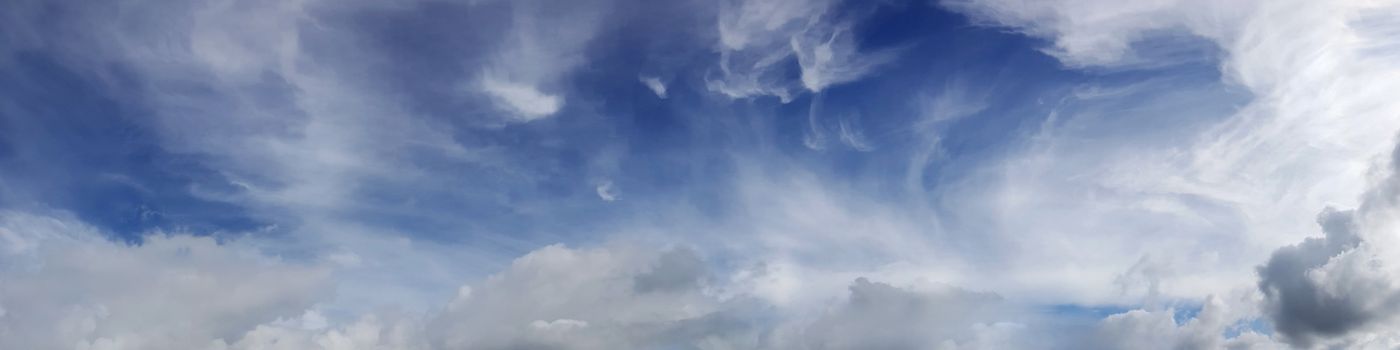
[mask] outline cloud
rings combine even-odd
[[[251,236],[283,238],[264,243],[287,255],[313,256],[327,250],[345,253],[330,257],[347,269],[334,272],[339,298],[327,304],[327,315],[357,314],[380,303],[400,302],[415,312],[435,303],[436,295],[449,295],[467,270],[482,270],[539,245],[534,243],[504,249],[530,239],[523,235],[502,235],[474,248],[441,245],[423,237],[454,237],[466,230],[476,233],[489,219],[467,218],[461,207],[497,207],[491,217],[524,212],[503,197],[538,199],[503,183],[540,181],[542,164],[530,162],[546,147],[513,147],[504,142],[480,142],[491,135],[480,130],[558,112],[569,90],[565,78],[579,61],[584,41],[570,35],[592,35],[584,15],[602,10],[556,12],[524,2],[498,3],[265,1],[232,0],[193,3],[156,1],[137,6],[53,2],[15,7],[25,14],[6,13],[24,20],[1,23],[6,33],[31,33],[23,45],[37,50],[28,55],[51,68],[25,71],[73,77],[52,94],[74,99],[112,100],[114,112],[89,113],[102,120],[122,120],[122,128],[100,128],[120,144],[137,141],[152,147],[138,156],[116,156],[105,149],[112,146],[81,135],[64,141],[91,145],[120,172],[147,174],[149,169],[209,179],[188,185],[172,184],[159,190],[238,209],[209,213],[222,221],[241,213],[267,225]],[[397,29],[458,15],[492,20],[460,20],[439,28],[414,27],[416,40],[389,39]],[[53,186],[85,194],[94,192],[86,184],[66,180]],[[37,120],[38,115],[6,109],[4,120]],[[63,18],[45,26],[31,20],[48,10]],[[49,160],[51,156],[25,144],[21,156]],[[132,202],[136,199],[94,199],[85,195],[82,203]],[[85,164],[74,173],[107,171]],[[159,183],[169,179],[147,176],[136,180]],[[494,88],[501,98],[484,92],[483,86]],[[412,50],[429,46],[438,55]],[[410,230],[402,227],[406,221],[422,225]],[[433,108],[445,100],[452,108]],[[187,224],[172,218],[172,227]],[[13,56],[5,51],[7,67]]]
[[[1262,266],[1259,271],[1261,279],[1258,285],[1274,305],[1269,310],[1280,332],[1289,337],[1297,339],[1305,345],[1312,336],[1339,336],[1390,311],[1383,309],[1368,309],[1366,305],[1353,303],[1354,299],[1347,295],[1331,295],[1309,271],[1317,270],[1345,252],[1353,250],[1360,242],[1351,221],[1352,212],[1339,212],[1329,208],[1320,215],[1318,220],[1327,235],[1323,238],[1310,238],[1297,245],[1283,248],[1275,252],[1266,265]]]
[[[639,76],[639,81],[654,93],[658,98],[667,99],[667,86],[659,77]]]
[[[313,329],[294,327],[276,323],[260,325],[243,335],[236,342],[229,344],[218,342],[210,346],[208,350],[357,350],[361,349],[386,350],[426,350],[431,349],[422,334],[422,329],[413,320],[398,316],[388,316],[366,315],[352,323],[341,327],[329,329]]]
[[[1255,314],[1253,303],[1258,301],[1251,297],[1257,295],[1245,293],[1240,297],[1225,299],[1208,295],[1194,316],[1184,320],[1177,320],[1183,311],[1171,308],[1161,309],[1137,309],[1109,316],[1099,321],[1085,340],[1087,347],[1103,349],[1273,349],[1284,346],[1265,334],[1249,328]]]
[[[481,70],[482,78],[480,89],[504,106],[505,110],[513,113],[516,121],[530,121],[550,116],[559,111],[565,103],[565,97],[557,93],[545,93],[546,87],[561,88],[568,85],[566,79],[574,68],[586,62],[583,53],[599,29],[605,10],[610,7],[610,1],[585,1],[561,3],[550,1],[527,0],[507,2],[511,12],[508,32],[499,38],[498,46]]]
[[[848,116],[838,119],[838,129],[841,142],[854,150],[865,152],[873,151],[875,147],[870,144],[859,125],[860,119],[853,116]]]
[[[996,322],[1009,315],[1009,309],[996,294],[970,292],[955,288],[927,291],[912,290],[859,278],[851,285],[849,297],[844,303],[802,328],[801,345],[793,348],[840,349],[918,349],[941,348],[974,348],[958,345],[978,342],[979,328],[995,327]]]
[[[895,62],[894,52],[863,49],[859,32],[870,12],[860,3],[815,0],[723,1],[700,30],[716,33],[701,74],[663,68],[672,84],[700,74],[709,90],[736,100],[772,95],[785,102],[811,92],[806,130],[786,130],[788,117],[740,103],[696,108],[656,77],[637,76],[677,116],[592,128],[600,92],[575,80],[584,76],[629,84],[636,72],[593,57],[597,38],[636,28],[625,15],[634,3],[523,1],[420,2],[220,1],[198,4],[55,6],[73,17],[40,25],[39,4],[0,16],[12,50],[39,49],[142,112],[132,131],[225,177],[229,190],[190,188],[193,195],[234,204],[280,225],[247,237],[152,233],[141,246],[107,242],[98,230],[61,215],[5,214],[0,229],[0,332],[0,348],[92,347],[264,349],[645,348],[1017,348],[1043,326],[1016,309],[1026,303],[1147,304],[1097,322],[1088,342],[1110,348],[1146,344],[1176,347],[1270,346],[1278,339],[1298,345],[1382,346],[1393,339],[1394,288],[1391,190],[1371,190],[1356,211],[1325,211],[1322,236],[1270,253],[1309,234],[1307,220],[1323,202],[1352,207],[1374,156],[1393,141],[1397,73],[1386,34],[1384,17],[1360,2],[1058,1],[946,1],[947,7],[1048,41],[1047,53],[1084,72],[1015,76],[1013,84],[969,78],[913,98],[914,132],[904,134],[900,107],[820,117],[825,98]],[[1207,297],[1197,317],[1177,322],[1182,303],[1250,283],[1257,270],[1264,310]],[[656,235],[696,247],[588,246],[594,229],[630,239],[644,220],[656,220]],[[1279,339],[1239,328],[1263,315],[1275,322]],[[837,146],[863,152],[791,152],[798,135],[810,150]],[[1130,293],[1138,276],[1149,286],[1145,303]],[[562,232],[534,229],[542,221],[561,222]],[[828,100],[865,101],[883,90]],[[404,313],[367,311],[398,302]],[[585,248],[539,245],[560,240]],[[950,283],[994,294],[928,284]],[[632,36],[614,41],[627,52]]]
[[[837,2],[825,0],[738,0],[721,2],[718,15],[719,52],[718,73],[707,76],[706,85],[710,90],[736,99],[760,96],[775,96],[784,102],[790,101],[801,91],[821,92],[828,87],[857,80],[869,74],[877,67],[894,59],[890,52],[861,52],[850,30],[859,18],[846,18],[830,12]],[[794,58],[800,82],[790,81],[788,71]]]
[[[595,191],[598,197],[603,200],[609,202],[619,200],[617,190],[611,181],[605,181],[595,186]]]
[[[803,145],[809,149],[818,151],[826,149],[828,141],[828,133],[834,132],[839,143],[855,151],[864,152],[873,151],[875,148],[864,134],[861,115],[857,112],[848,112],[841,114],[836,118],[834,126],[824,120],[823,116],[829,112],[822,106],[824,97],[821,93],[813,96],[807,112],[807,127],[803,134]]]
[[[329,270],[323,267],[289,262],[262,255],[250,247],[234,244],[220,244],[214,238],[172,234],[148,235],[142,245],[134,246],[106,241],[97,230],[67,217],[4,211],[0,213],[0,235],[32,242],[22,249],[0,253],[0,304],[6,307],[5,317],[0,317],[0,347],[22,349],[78,348],[83,349],[201,349],[223,339],[235,339],[257,325],[302,313],[328,294]]]
[[[1171,51],[1191,50],[1189,36],[1221,50],[1220,83],[1250,92],[1241,108],[1202,119],[1202,111],[1173,110],[1149,111],[1156,102],[1138,100],[1124,116],[1173,119],[1180,125],[1199,122],[1202,127],[1177,129],[1109,128],[1118,98],[1157,84],[1174,91],[1209,90],[1205,85],[1145,81],[1125,89],[1097,89],[1076,93],[1052,110],[1026,156],[1001,170],[1036,173],[1036,179],[1009,175],[996,209],[1019,222],[1033,222],[1044,238],[1061,229],[1082,232],[1112,232],[1120,229],[1088,227],[1051,218],[1031,219],[1023,214],[1046,207],[1029,203],[1075,203],[1053,188],[1077,187],[1096,193],[1092,202],[1075,210],[1074,222],[1115,222],[1129,225],[1157,221],[1153,216],[1172,217],[1173,236],[1200,234],[1199,242],[1231,237],[1232,256],[1248,258],[1225,261],[1210,253],[1200,257],[1212,263],[1166,262],[1174,274],[1160,279],[1167,298],[1191,298],[1191,294],[1217,294],[1249,279],[1239,267],[1267,260],[1257,271],[1263,314],[1275,325],[1276,339],[1219,339],[1220,327],[1255,316],[1217,317],[1220,307],[1209,297],[1199,317],[1179,326],[1169,311],[1137,310],[1107,318],[1101,326],[1105,347],[1116,348],[1138,344],[1169,344],[1205,348],[1239,346],[1281,346],[1283,340],[1296,347],[1385,347],[1396,338],[1393,330],[1397,274],[1388,259],[1393,240],[1381,232],[1393,232],[1393,180],[1380,181],[1379,189],[1367,190],[1368,169],[1393,170],[1372,164],[1392,146],[1400,104],[1372,92],[1396,89],[1397,66],[1381,63],[1365,49],[1395,41],[1366,35],[1378,25],[1353,20],[1392,12],[1394,8],[1371,2],[1246,1],[1226,2],[1174,1],[1046,1],[954,0],[941,3],[989,25],[1007,26],[1053,43],[1046,51],[1068,66],[1093,71],[1138,70],[1177,74],[1191,70],[1177,57],[1146,49],[1165,46]],[[1302,238],[1309,223],[1301,221],[1324,203],[1357,204],[1356,193],[1362,193],[1357,211],[1324,210],[1318,218],[1325,235],[1267,253],[1286,237]],[[1149,244],[1153,256],[1179,257],[1214,250],[1164,241]],[[1085,135],[1136,135],[1134,140],[1098,142],[1097,150],[1132,146],[1133,151],[1075,151]],[[1078,235],[1078,251],[1123,251],[1124,242],[1099,245],[1103,241]],[[1151,228],[1124,227],[1141,247]],[[1065,170],[1077,185],[1048,180]],[[1181,287],[1182,275],[1192,276],[1194,287]],[[1172,141],[1153,146],[1156,136]],[[1170,98],[1172,94],[1153,93],[1151,98]],[[1101,264],[1127,259],[1105,257]],[[1212,271],[1237,271],[1211,277]],[[1196,103],[1220,99],[1195,97]],[[1097,254],[1075,254],[1078,259]]]
[[[531,322],[531,326],[537,329],[547,331],[568,331],[573,329],[584,328],[588,326],[588,323],[583,321],[568,319],[557,319],[555,320],[547,322],[542,320],[538,320]]]
[[[484,78],[481,85],[483,90],[502,103],[505,109],[512,112],[517,116],[519,121],[530,121],[540,119],[556,113],[563,105],[563,97],[542,93],[531,86],[515,83],[498,81],[491,78]]]
[[[616,244],[600,247],[574,249],[556,245],[534,250],[472,287],[463,286],[453,298],[427,314],[379,311],[353,316],[349,322],[329,319],[314,309],[332,297],[326,293],[330,267],[285,262],[248,247],[248,241],[217,242],[183,235],[149,236],[143,246],[130,246],[104,241],[96,230],[62,217],[6,212],[0,222],[0,238],[33,243],[1,255],[0,300],[6,311],[0,321],[0,345],[21,348],[46,348],[75,343],[93,348],[248,350],[303,349],[512,349],[517,348],[592,349],[686,347],[705,349],[929,349],[991,349],[1028,347],[1026,341],[1046,333],[1045,323],[1013,302],[994,294],[935,284],[893,285],[861,277],[849,282],[846,296],[823,309],[804,303],[786,303],[763,291],[774,269],[747,269],[725,276],[693,248],[652,249],[645,246]],[[1201,345],[1267,344],[1267,339],[1247,331],[1228,339],[1221,336],[1249,313],[1231,311],[1213,298],[1193,320],[1177,327],[1171,311],[1134,311],[1106,318],[1090,340],[1107,344],[1158,344]],[[1042,344],[1070,344],[1079,340],[1071,333],[1044,340]]]
[[[849,24],[829,26],[817,26],[811,27],[790,39],[790,45],[800,67],[801,81],[806,89],[813,92],[820,92],[830,86],[854,81],[864,77],[878,66],[886,63],[894,57],[890,52],[860,53]]]
[[[993,344],[1008,344],[1018,327],[1006,322],[1018,316],[999,296],[944,286],[925,289],[897,287],[863,278],[854,280],[845,299],[814,318],[807,318],[808,310],[782,308],[748,294],[748,288],[735,282],[725,283],[693,249],[685,248],[651,251],[632,246],[579,249],[549,246],[517,259],[512,265],[471,290],[471,294],[453,302],[457,306],[433,320],[430,332],[443,348],[502,349],[526,347],[569,349],[688,347],[704,349],[922,349],[938,347],[973,348],[997,348]]]
[[[709,291],[708,269],[693,251],[683,248],[655,251],[623,246],[572,250],[561,246],[549,246],[520,257],[509,267],[473,287],[469,296],[453,301],[455,307],[431,320],[429,331],[438,346],[445,348],[506,349],[525,347],[571,349],[647,348],[689,346],[752,348],[759,335],[754,315],[762,314],[762,308],[752,309],[743,299],[722,298]]]
[[[1003,27],[1046,40],[1052,46],[1045,50],[1066,66],[1091,74],[1142,73],[1156,77],[1126,83],[1105,79],[1078,86],[1059,98],[1048,98],[1033,112],[1044,116],[1019,145],[1012,145],[1006,159],[980,165],[974,176],[938,180],[952,222],[976,222],[990,224],[991,237],[1008,235],[993,247],[1021,246],[1024,253],[1006,256],[1032,270],[1063,266],[1031,275],[1094,279],[1088,285],[1104,285],[1116,271],[1083,266],[1128,266],[1145,254],[1158,258],[1175,273],[1163,278],[1162,296],[1167,299],[1224,293],[1253,279],[1252,267],[1269,258],[1271,250],[1307,237],[1311,218],[1326,202],[1342,207],[1355,205],[1373,159],[1391,148],[1400,105],[1375,92],[1396,89],[1400,68],[1378,62],[1363,49],[1394,40],[1357,36],[1375,24],[1357,24],[1353,19],[1387,12],[1381,5],[1364,2],[1256,1],[1047,1],[955,0],[941,2],[944,7],[967,14],[978,24]],[[1092,303],[1124,298],[1098,288],[1065,292],[1062,296]],[[1076,242],[1057,249],[1043,249],[1055,242]]]
[[[464,288],[440,313],[427,317],[391,312],[367,313],[346,324],[330,324],[320,313],[308,310],[330,298],[330,268],[286,262],[265,255],[239,241],[219,243],[212,239],[178,234],[148,236],[143,245],[131,246],[105,241],[97,230],[69,219],[5,211],[0,217],[0,235],[9,241],[35,242],[1,255],[0,300],[6,311],[0,322],[0,345],[9,348],[61,348],[75,344],[82,349],[434,349],[505,349],[534,346],[574,349],[604,349],[682,345],[713,347],[726,343],[738,348],[757,348],[762,307],[744,298],[723,298],[711,291],[709,270],[695,251],[685,248],[656,251],[624,246],[576,250],[553,245],[525,255],[475,288]]]
[[[1350,211],[1341,211],[1329,208],[1320,213],[1317,220],[1325,235],[1320,238],[1309,238],[1298,244],[1281,248],[1273,253],[1267,263],[1259,268],[1259,289],[1266,295],[1265,311],[1287,341],[1299,347],[1312,347],[1315,343],[1352,346],[1381,339],[1396,339],[1400,334],[1394,331],[1397,320],[1393,315],[1400,311],[1400,270],[1392,258],[1395,254],[1393,232],[1400,224],[1396,203],[1400,203],[1400,146],[1396,147],[1385,170],[1390,173],[1365,194],[1360,208]]]

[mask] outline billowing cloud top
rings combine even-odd
[[[830,0],[123,1],[11,0],[0,5],[0,349],[419,349],[1393,349],[1400,343],[1400,180],[1400,2],[1389,0],[1043,0],[846,1]]]

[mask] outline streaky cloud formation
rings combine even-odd
[[[860,79],[891,58],[890,52],[862,52],[852,36],[851,27],[859,14],[833,13],[838,2],[827,0],[741,0],[720,2],[718,24],[720,60],[718,76],[706,79],[708,88],[733,98],[743,98],[769,95],[778,97],[784,102],[790,101],[803,90],[819,92],[830,86]],[[783,63],[793,59],[797,61],[800,84],[789,79],[787,70],[791,67]]]
[[[419,349],[1388,349],[1400,346],[1400,268],[1396,268],[1400,206],[1400,3],[1389,0],[880,1],[812,0],[520,0],[290,1],[234,0],[104,2],[13,0],[0,4],[0,349]]]

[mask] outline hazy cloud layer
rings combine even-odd
[[[0,318],[0,332],[7,347],[101,349],[590,349],[677,347],[709,349],[884,348],[914,349],[936,344],[952,346],[997,340],[989,338],[1011,313],[996,295],[952,288],[930,291],[905,289],[860,278],[851,283],[848,297],[811,321],[802,317],[802,310],[784,310],[749,292],[746,277],[729,281],[711,271],[707,262],[690,248],[678,247],[659,251],[628,245],[583,249],[549,246],[527,254],[474,287],[462,287],[454,298],[428,313],[375,312],[346,323],[331,324],[314,308],[327,289],[329,264],[283,262],[248,247],[217,244],[211,239],[178,234],[151,236],[139,248],[104,242],[94,229],[63,218],[6,212],[0,234],[16,248],[5,252],[6,272],[0,300],[6,311]]]

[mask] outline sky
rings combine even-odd
[[[0,0],[0,349],[149,350],[756,349],[1394,349],[1400,345],[1400,60],[1400,2],[1393,0],[873,0],[132,0],[128,1]]]

